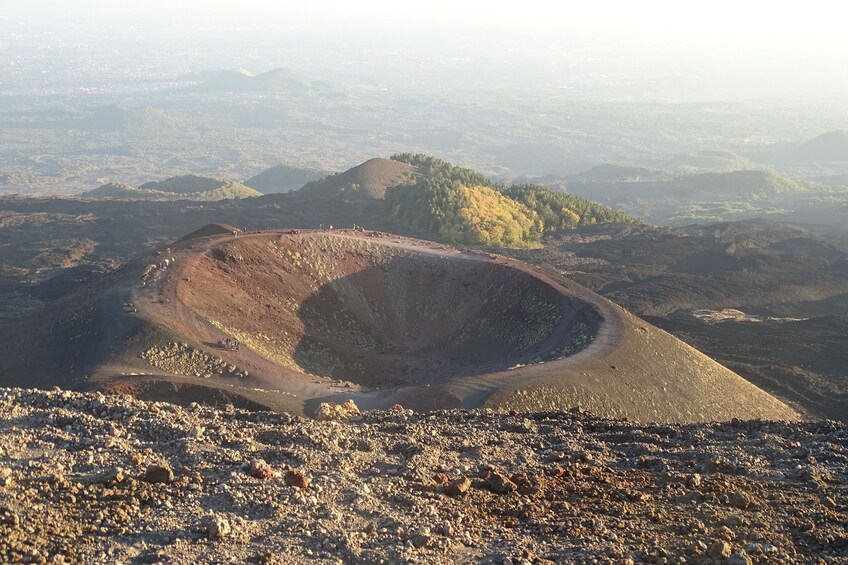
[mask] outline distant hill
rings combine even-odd
[[[790,195],[806,194],[808,187],[780,174],[761,170],[743,170],[739,171],[680,174],[659,180],[624,180],[613,182],[579,182],[569,177],[568,191],[638,216],[652,222],[680,224],[780,215],[788,212],[778,203],[788,200]]]
[[[789,151],[790,156],[799,159],[815,162],[848,162],[848,131],[842,130],[837,130],[825,133],[796,146]]]
[[[134,197],[141,192],[137,188],[122,182],[114,181],[102,185],[92,190],[82,193],[80,196],[88,198],[94,198],[135,199]]]
[[[239,182],[221,178],[204,176],[192,174],[188,174],[169,178],[158,182],[149,182],[140,186],[139,190],[151,190],[182,195],[204,195],[204,199],[215,200],[254,197],[262,194],[252,189]]]
[[[198,75],[202,80],[201,84],[209,87],[230,88],[243,84],[242,81],[256,77],[255,73],[243,68],[236,68],[210,72]]]
[[[147,107],[133,107],[118,104],[101,107],[92,114],[72,123],[79,129],[114,131],[126,131],[130,130],[143,131],[172,131],[183,127],[183,123],[179,120],[158,109]]]
[[[636,181],[645,180],[656,180],[668,176],[664,172],[636,165],[624,164],[607,164],[598,165],[569,178],[576,181],[604,182]]]
[[[327,173],[316,170],[289,166],[281,164],[263,171],[247,180],[243,184],[260,192],[266,194],[287,192],[293,190],[303,187],[307,183],[315,181],[324,177]]]
[[[744,196],[755,198],[759,196],[772,195],[798,191],[803,188],[794,181],[780,174],[758,170],[745,170],[720,173],[707,173],[683,176],[662,183],[658,183],[660,191],[713,197],[720,196],[740,197]]]
[[[146,183],[137,188],[118,182],[110,182],[90,191],[81,194],[80,196],[87,198],[128,200],[176,200],[181,199],[207,201],[248,198],[262,195],[260,193],[238,182],[231,180],[190,174],[170,178],[162,181]]]
[[[224,70],[216,73],[206,80],[192,87],[193,90],[211,93],[234,92],[244,92],[293,95],[342,95],[345,91],[341,86],[327,81],[314,81],[304,77],[287,68],[277,68],[260,74],[254,74],[246,69]]]
[[[694,172],[702,171],[717,172],[728,172],[755,169],[759,168],[755,162],[747,158],[728,151],[710,150],[705,150],[687,154],[679,155],[671,159],[664,164],[664,168],[673,169],[679,172],[689,171]]]
[[[383,199],[387,188],[410,178],[414,170],[412,165],[394,160],[379,158],[374,158],[345,172],[331,175],[320,180],[308,184],[301,189],[305,193],[313,195],[328,197],[343,195],[379,200]]]
[[[493,183],[480,173],[452,165],[437,158],[418,154],[393,155],[392,159],[415,167],[415,173],[406,180],[391,187],[385,193],[386,208],[394,215],[415,227],[437,235],[450,242],[510,247],[540,247],[541,234],[570,230],[579,225],[612,222],[639,222],[635,218],[582,198],[536,185],[515,185],[508,187]]]
[[[607,196],[616,193],[623,198],[633,197],[652,198],[691,196],[694,202],[701,198],[732,197],[755,198],[803,190],[802,186],[788,177],[772,172],[760,170],[743,170],[739,171],[670,175],[672,174],[653,171],[655,179],[635,175],[616,178],[617,174],[576,175],[568,178],[569,186],[580,190],[582,194],[591,194],[595,190]],[[606,176],[609,180],[603,180]]]
[[[539,247],[542,234],[570,230],[579,225],[612,222],[637,223],[638,219],[582,198],[541,186],[527,184],[507,186],[496,184],[479,172],[455,166],[432,156],[408,153],[395,155],[389,159],[375,158],[342,173],[338,173],[308,184],[294,193],[299,197],[311,197],[366,206],[376,210],[372,203],[382,203],[383,209],[393,217],[417,229],[453,243],[480,244],[504,247]]]

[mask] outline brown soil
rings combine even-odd
[[[287,563],[580,564],[691,563],[695,564],[844,563],[848,557],[848,539],[844,526],[848,517],[848,437],[845,426],[834,422],[774,423],[756,421],[685,425],[645,425],[599,419],[578,411],[499,414],[481,410],[457,410],[420,414],[397,407],[390,412],[369,411],[345,421],[320,421],[270,413],[196,405],[186,408],[111,395],[0,389],[0,563]]]

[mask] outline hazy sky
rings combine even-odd
[[[373,64],[383,64],[386,50],[397,50],[396,60],[413,62],[426,51],[452,57],[477,56],[472,70],[479,70],[482,59],[495,60],[503,54],[507,66],[533,65],[559,80],[582,64],[581,71],[618,77],[619,83],[667,84],[685,76],[679,89],[710,98],[781,96],[802,100],[817,97],[843,101],[848,95],[848,37],[844,30],[843,8],[835,1],[780,2],[714,0],[696,3],[679,0],[486,1],[430,0],[417,2],[377,0],[137,0],[1,0],[0,24],[24,32],[43,21],[63,28],[66,33],[85,39],[89,35],[114,36],[122,46],[133,41],[135,51],[154,52],[166,44],[181,43],[185,51],[195,47],[208,57],[197,63],[214,66],[251,66],[257,71],[291,64],[285,54],[297,47],[306,73],[316,70],[316,61],[325,60],[324,71],[333,72],[333,60],[364,61],[376,48],[382,51]],[[0,57],[4,41],[0,34]]]
[[[545,0],[503,1],[428,0],[424,2],[408,2],[401,0],[311,0],[307,1],[253,0],[72,0],[3,0],[3,9],[7,17],[15,17],[21,14],[69,17],[98,13],[102,16],[124,20],[140,16],[156,18],[186,17],[242,23],[252,21],[258,25],[276,25],[292,23],[317,29],[353,25],[375,29],[389,25],[415,30],[437,27],[478,27],[504,29],[554,29],[574,26],[602,30],[680,31],[685,33],[728,34],[740,36],[781,38],[792,43],[800,36],[806,37],[827,35],[844,36],[844,11],[839,2],[814,0],[803,2],[716,0],[696,3],[677,0],[602,0],[574,2]]]

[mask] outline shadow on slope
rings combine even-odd
[[[291,355],[294,362],[306,372],[376,387],[441,383],[457,377],[501,371],[520,365],[550,360],[575,353],[590,343],[601,322],[591,305],[576,298],[565,297],[543,282],[523,272],[490,263],[470,260],[400,256],[324,284],[300,305],[298,317],[303,326],[302,337]]]

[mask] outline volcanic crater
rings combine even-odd
[[[459,377],[493,373],[567,357],[585,349],[595,338],[604,319],[593,304],[564,292],[539,276],[510,264],[507,260],[431,246],[409,245],[399,239],[344,236],[326,233],[288,234],[233,238],[215,245],[184,268],[178,296],[185,305],[227,335],[231,335],[268,360],[296,372],[349,381],[369,388],[442,383]]]
[[[202,401],[312,415],[322,402],[354,400],[362,409],[387,408],[397,404],[420,411],[460,407],[542,411],[582,408],[599,415],[643,421],[689,422],[755,418],[797,420],[798,412],[681,341],[552,270],[533,267],[513,259],[380,232],[355,230],[268,230],[243,234],[231,226],[214,224],[201,229],[86,286],[52,310],[32,318],[4,338],[10,346],[0,368],[26,386],[70,385],[80,389],[129,393],[145,399],[187,403]],[[238,339],[240,348],[226,347],[226,337]]]
[[[736,417],[797,418],[797,412],[687,345],[558,274],[507,258],[379,232],[355,230],[271,230],[242,234],[229,226],[208,226],[174,244],[175,265],[153,275],[148,284],[133,292],[140,327],[121,342],[91,385],[107,389],[131,386],[141,397],[189,398],[186,387],[202,386],[217,394],[288,411],[312,414],[320,402],[353,399],[362,408],[386,408],[396,403],[419,410],[483,407],[523,410],[553,410],[580,406],[598,414],[649,421],[699,421]],[[226,336],[241,343],[238,352],[220,345]]]

